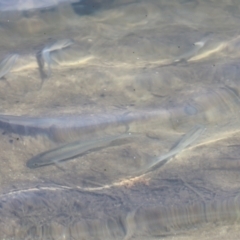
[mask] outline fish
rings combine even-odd
[[[50,150],[39,154],[30,159],[27,163],[27,167],[31,169],[41,167],[48,165],[54,164],[67,160],[71,159],[80,155],[83,155],[93,151],[96,151],[109,146],[112,146],[113,142],[116,140],[127,138],[132,136],[132,134],[128,133],[124,134],[123,134],[115,136],[110,136],[98,139],[88,141],[84,142],[82,140],[80,141],[75,141],[56,148]]]
[[[16,63],[19,57],[19,55],[17,54],[11,54],[4,58],[0,64],[0,78],[4,77],[7,73],[8,74]]]
[[[174,156],[178,154],[187,147],[199,138],[207,128],[202,125],[196,125],[187,133],[182,137],[180,141],[179,141],[171,148],[169,152],[161,156],[156,158],[148,167],[147,172],[157,168],[160,165],[164,164],[168,161]]]
[[[78,139],[79,134],[84,134],[97,131],[100,132],[111,129],[111,131],[124,131],[123,127],[137,128],[141,131],[142,127],[154,122],[160,128],[165,130],[187,132],[189,129],[197,124],[207,126],[211,129],[217,125],[220,129],[216,134],[219,136],[224,136],[226,131],[230,132],[239,128],[238,121],[238,117],[240,101],[237,91],[226,86],[213,89],[207,89],[193,96],[185,101],[168,108],[136,109],[122,109],[124,110],[115,109],[110,112],[106,112],[91,114],[79,114],[48,117],[44,116],[40,117],[26,116],[28,115],[17,116],[0,113],[0,129],[12,133],[28,136],[44,135],[54,141],[73,141]],[[230,129],[226,130],[225,126],[231,123]]]
[[[60,50],[68,47],[74,43],[73,40],[69,39],[62,39],[57,41],[52,44],[45,46],[41,52],[42,60],[43,58],[44,63],[46,63],[47,67],[47,77],[50,77],[51,73],[51,55],[50,57],[51,52]]]
[[[209,35],[211,34],[205,34],[207,35],[203,37],[200,41],[193,43],[193,48],[189,51],[181,55],[176,59],[175,59],[173,63],[179,63],[177,62],[187,61],[191,59],[193,57],[197,55],[200,50],[204,47],[209,40]]]
[[[124,110],[119,110],[117,109],[110,112],[97,114],[82,114],[69,116],[43,117],[17,116],[0,114],[0,129],[22,135],[27,136],[31,136],[42,135],[46,136],[55,142],[60,142],[73,141],[78,139],[79,134],[83,134],[91,132],[99,131],[103,131],[107,129],[111,129],[111,131],[114,131],[120,127],[122,131],[123,130],[128,128],[131,123],[142,126],[142,124],[146,124],[147,120],[158,120],[161,125],[167,125],[166,129],[170,123],[168,119],[170,116],[168,111],[163,109],[151,110],[140,110],[128,112]]]

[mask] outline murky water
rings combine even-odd
[[[57,1],[17,0],[6,1],[0,0],[0,109],[0,160],[0,239],[22,240],[27,239],[125,239],[239,239],[240,215],[240,174],[239,146],[240,116],[240,34],[240,2],[232,0],[191,1],[187,0],[153,0],[145,1],[123,0],[61,0]]]

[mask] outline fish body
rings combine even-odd
[[[196,42],[193,44],[193,48],[189,51],[185,53],[184,53],[178,57],[178,58],[174,60],[174,63],[176,63],[184,60],[187,61],[191,59],[193,57],[197,55],[200,50],[204,47],[209,40],[209,34],[207,34],[207,35],[200,40],[201,41]]]
[[[19,55],[17,54],[12,54],[10,55],[9,55],[5,58],[4,58],[0,64],[0,78],[4,77],[7,73],[8,74],[16,63],[19,57]]]
[[[130,112],[122,111],[111,111],[111,113],[96,114],[68,116],[50,117],[34,117],[24,116],[0,115],[0,128],[17,134],[34,136],[39,134],[47,136],[54,141],[58,141],[63,139],[65,143],[69,136],[71,141],[76,140],[75,135],[79,136],[81,134],[97,131],[103,131],[104,129],[111,128],[111,129],[124,126],[123,127],[127,128],[130,123],[139,124],[146,123],[147,120],[156,119],[163,124],[168,124],[169,114],[168,110],[139,110]]]
[[[187,147],[195,141],[202,135],[206,128],[205,127],[201,125],[196,125],[198,126],[193,127],[189,132],[185,134],[182,138],[168,153],[161,156],[155,159],[148,168],[147,171],[149,171],[156,168],[160,163],[161,165],[163,161],[168,160],[172,157],[178,154]]]
[[[59,141],[59,138],[65,140],[69,137],[71,137],[70,141],[77,140],[71,136],[92,132],[99,131],[101,132],[106,129],[127,126],[143,126],[147,122],[154,121],[163,129],[168,129],[185,131],[195,125],[214,126],[217,124],[221,126],[232,120],[233,122],[233,116],[236,116],[239,108],[239,98],[235,92],[225,87],[223,88],[219,88],[213,91],[208,91],[204,94],[196,95],[180,105],[175,106],[167,109],[163,108],[155,109],[137,109],[130,111],[116,109],[110,112],[106,112],[97,114],[84,114],[68,116],[44,117],[17,116],[0,114],[0,128],[6,131],[24,135],[30,135],[34,136],[40,134],[45,135],[55,141]],[[191,109],[186,108],[191,101]]]
[[[45,46],[41,53],[44,63],[46,63],[48,70],[47,76],[49,77],[51,74],[51,55],[50,57],[51,52],[60,50],[68,47],[73,44],[73,41],[70,39],[61,39],[63,40],[59,40],[52,44]]]
[[[85,154],[92,151],[95,151],[108,146],[115,140],[127,138],[131,136],[130,134],[124,134],[116,136],[111,136],[103,138],[93,140],[85,142],[81,141],[76,141],[56,148],[37,155],[30,159],[27,163],[27,167],[31,168],[35,168],[53,164],[58,163],[62,161],[70,159],[80,155]]]

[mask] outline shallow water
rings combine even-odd
[[[240,206],[239,187],[239,157],[240,105],[239,64],[240,36],[238,32],[240,7],[239,1],[227,1],[151,0],[147,1],[117,0],[48,1],[48,5],[43,6],[33,0],[8,2],[0,0],[0,77],[0,129],[1,133],[0,192],[0,239],[156,239],[239,239]],[[29,160],[45,162],[30,168]],[[132,136],[126,140],[120,136]],[[109,139],[105,144],[102,139]]]

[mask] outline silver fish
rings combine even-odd
[[[13,55],[9,55],[5,58],[3,60],[0,64],[0,78],[4,77],[4,76],[10,72],[12,68],[15,64],[17,61],[19,57],[19,55],[17,54],[11,54]]]
[[[193,44],[193,48],[189,51],[181,55],[176,59],[175,58],[174,63],[176,63],[180,62],[184,60],[186,61],[190,60],[193,56],[197,55],[200,50],[204,47],[209,40],[209,38],[210,34],[206,34],[206,36],[201,39],[201,41],[196,42]]]
[[[33,136],[39,134],[48,136],[51,140],[59,142],[60,141],[66,142],[66,141],[73,141],[78,139],[79,134],[83,134],[91,132],[98,130],[110,129],[114,130],[119,127],[123,127],[127,129],[131,123],[142,126],[142,124],[146,124],[147,121],[153,119],[158,119],[160,124],[165,126],[169,126],[169,112],[163,109],[151,110],[149,109],[148,111],[144,110],[140,110],[131,112],[121,111],[123,110],[112,111],[108,113],[91,115],[93,114],[83,114],[71,116],[47,117],[36,117],[22,116],[0,115],[0,129],[6,130],[12,132],[23,135],[29,135]]]
[[[30,159],[27,163],[27,167],[31,168],[35,168],[39,167],[58,163],[75,157],[93,151],[99,150],[102,148],[110,146],[113,141],[126,138],[133,136],[132,135],[128,133],[116,136],[111,136],[103,138],[93,140],[85,142],[81,141],[76,141],[56,148],[39,154]]]
[[[62,39],[64,40],[59,40],[54,43],[50,45],[45,46],[41,53],[41,55],[43,59],[44,63],[48,64],[47,65],[48,70],[47,72],[47,76],[50,77],[51,73],[51,55],[50,57],[51,52],[60,50],[65,48],[68,47],[73,44],[73,41],[70,39]]]
[[[158,167],[159,164],[162,164],[163,161],[166,160],[168,161],[170,158],[179,153],[184,149],[194,142],[206,129],[205,127],[201,125],[196,125],[198,126],[193,127],[188,133],[184,135],[180,141],[174,146],[173,147],[168,153],[163,155],[158,158],[157,158],[148,166],[148,170],[147,171],[151,170],[154,168]]]
[[[96,114],[86,114],[52,117],[41,117],[19,116],[15,116],[0,114],[0,129],[18,134],[27,135],[34,135],[43,134],[55,141],[73,141],[77,139],[79,135],[99,130],[100,131],[111,129],[115,130],[120,127],[122,132],[124,126],[137,128],[141,131],[143,124],[150,124],[152,120],[160,127],[164,129],[183,131],[198,124],[210,127],[218,125],[220,128],[217,134],[220,135],[227,131],[231,131],[225,129],[226,124],[230,122],[239,129],[238,119],[240,100],[236,90],[226,87],[211,89],[195,95],[182,103],[167,109],[163,108],[153,109],[135,109],[134,111],[118,110]],[[189,104],[191,109],[188,108]]]

